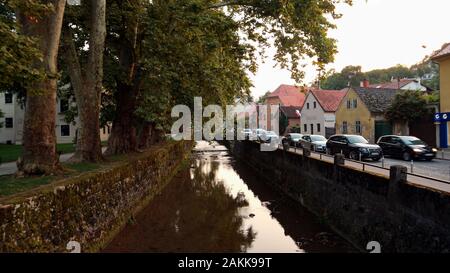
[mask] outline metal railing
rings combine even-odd
[[[390,170],[390,166],[393,166],[395,164],[386,164],[384,156],[381,160],[381,166],[360,160],[355,160],[346,158],[346,162],[351,162],[358,165],[362,171],[368,171],[369,168],[372,168],[382,170],[389,172]],[[415,168],[414,161],[412,160],[408,169],[407,174],[409,176],[415,177],[440,183],[450,185],[450,167],[449,170],[449,180],[447,180],[431,176],[429,176],[415,172]],[[317,159],[324,161],[324,158],[332,159],[331,160],[332,163],[334,160],[334,156],[332,155],[322,153],[318,153],[314,151],[311,151],[311,157]],[[303,155],[303,148],[294,147],[290,147],[288,152],[293,152],[297,154]],[[278,149],[284,150],[284,147],[280,144]],[[399,164],[395,165],[400,165],[404,166],[405,165]],[[348,165],[346,166],[355,167]],[[330,162],[331,161],[325,161]]]

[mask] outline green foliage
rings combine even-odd
[[[426,115],[428,115],[430,110],[427,107],[427,100],[422,91],[406,91],[398,94],[395,98],[393,102],[387,110],[385,114],[386,118],[390,121],[406,121],[410,122],[418,119]]]
[[[279,133],[280,135],[284,135],[286,133],[288,125],[289,125],[289,120],[287,116],[282,112],[280,110],[279,121]]]
[[[0,144],[0,153],[2,162],[11,162],[15,161],[22,155],[23,149],[21,145],[14,145]],[[74,145],[70,143],[71,144],[57,144],[57,152],[63,154],[70,153],[74,153],[75,149]]]
[[[322,76],[321,87],[322,89],[341,90],[349,85],[353,87],[360,85],[360,82],[366,79],[372,84],[377,84],[389,82],[393,79],[412,78],[423,77],[426,75],[432,76],[430,80],[426,80],[421,83],[434,90],[439,90],[439,70],[437,65],[428,61],[424,61],[415,65],[410,68],[400,65],[384,69],[377,69],[362,73],[361,66],[346,66],[340,73],[333,70],[327,72]]]
[[[334,70],[330,71],[324,75],[323,79],[321,82],[321,88],[328,90],[340,90],[346,87],[351,86],[359,86],[361,81],[364,80],[365,76],[362,70],[361,66],[346,66],[340,73],[336,73]]]
[[[0,176],[0,197],[8,196],[17,193],[25,191],[40,186],[48,184],[54,179],[54,177],[48,176],[37,177],[17,178],[7,175],[9,176]]]
[[[271,93],[271,91],[267,91],[264,95],[258,98],[257,103],[260,104],[264,104],[267,98]]]
[[[26,14],[38,17],[49,10],[49,6],[41,4],[35,1],[6,1],[4,0],[0,2],[0,39],[1,43],[0,50],[0,90],[15,90],[17,86],[24,87],[31,87],[37,81],[42,79],[45,75],[41,69],[36,68],[35,64],[42,61],[42,55],[37,48],[37,41],[33,38],[22,34],[20,26],[16,22],[15,10],[20,9]]]

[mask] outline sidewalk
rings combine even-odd
[[[450,149],[442,149],[444,150],[439,150],[436,157],[437,159],[450,160]]]
[[[9,175],[13,174],[17,172],[17,167],[16,162],[7,162],[9,163],[4,163],[0,165],[0,176],[5,175]],[[68,160],[72,155],[73,157],[73,153],[68,153],[70,154],[62,154],[60,157],[60,162],[64,162]],[[106,148],[107,147],[103,147],[101,152],[105,152]]]

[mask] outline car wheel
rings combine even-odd
[[[411,161],[411,154],[408,152],[404,152],[403,155],[403,160],[406,161]]]
[[[333,151],[329,148],[326,148],[326,154],[329,155],[333,155],[332,152]]]
[[[374,158],[373,161],[375,162],[379,162],[381,160],[381,156],[380,158]]]
[[[349,155],[349,158],[353,160],[358,161],[359,159],[359,155],[356,151],[352,151]]]

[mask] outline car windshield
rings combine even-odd
[[[321,136],[311,136],[311,141],[313,142],[326,141],[327,139],[325,137]]]
[[[303,135],[297,134],[291,134],[291,138],[294,139],[300,139],[302,136]]]
[[[426,143],[419,139],[415,137],[403,137],[401,138],[406,145],[426,145]]]
[[[368,144],[368,142],[364,137],[360,136],[348,136],[347,138],[349,142],[349,143],[354,144]]]

